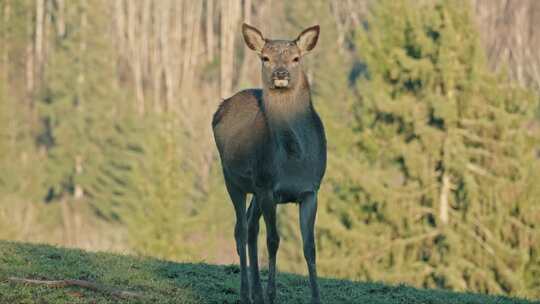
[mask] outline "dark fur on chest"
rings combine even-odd
[[[222,160],[224,172],[230,180],[247,192],[254,193],[262,189],[267,189],[273,191],[275,195],[281,197],[280,201],[294,201],[298,195],[305,191],[317,190],[323,177],[326,166],[326,139],[323,124],[308,98],[303,108],[298,105],[286,100],[273,100],[283,104],[270,104],[264,100],[265,95],[261,89],[253,89],[240,92],[222,103],[215,114],[212,123],[217,146]]]

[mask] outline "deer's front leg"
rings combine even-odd
[[[276,204],[272,201],[262,206],[264,219],[265,220],[267,237],[267,246],[269,257],[269,269],[267,289],[266,291],[268,298],[270,304],[273,304],[276,296],[276,285],[275,281],[276,271],[276,257],[279,246],[279,237],[276,224]]]
[[[257,202],[257,197],[253,195],[252,201],[248,210],[248,249],[249,255],[250,273],[251,275],[250,280],[250,284],[251,296],[255,303],[263,303],[263,295],[259,272],[258,263],[257,245],[259,229],[259,222],[261,215],[261,209]]]
[[[312,303],[317,304],[321,303],[320,301],[319,290],[317,281],[316,262],[316,252],[314,230],[317,208],[317,192],[310,192],[305,195],[300,202],[300,217],[299,215],[301,232],[303,241],[303,250],[308,269],[312,295]]]

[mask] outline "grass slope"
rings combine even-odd
[[[237,265],[223,266],[199,264],[176,263],[149,258],[143,258],[102,253],[92,253],[43,245],[34,245],[0,241],[0,303],[185,303],[238,303],[239,269]],[[372,303],[376,304],[421,303],[441,304],[452,303],[460,304],[475,303],[481,304],[532,303],[528,301],[503,297],[496,297],[467,293],[456,293],[439,290],[425,290],[404,286],[390,286],[378,283],[364,283],[330,279],[320,279],[321,290],[323,303]],[[94,282],[115,289],[143,293],[142,299],[122,299],[105,292],[95,291],[78,287],[68,287],[56,288],[12,282],[8,277],[17,277],[44,280],[53,280],[76,279]],[[278,303],[309,303],[309,287],[305,277],[291,274],[278,273]],[[267,277],[263,271],[263,280]]]

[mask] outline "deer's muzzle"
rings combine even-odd
[[[272,74],[272,79],[273,83],[276,88],[284,88],[288,87],[289,83],[290,75],[287,69],[283,68],[279,68],[275,70],[274,70]]]

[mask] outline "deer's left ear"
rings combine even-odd
[[[315,26],[310,27],[301,32],[297,39],[295,41],[300,50],[302,54],[304,54],[312,50],[316,45],[318,40],[320,29],[319,25],[315,25]]]

